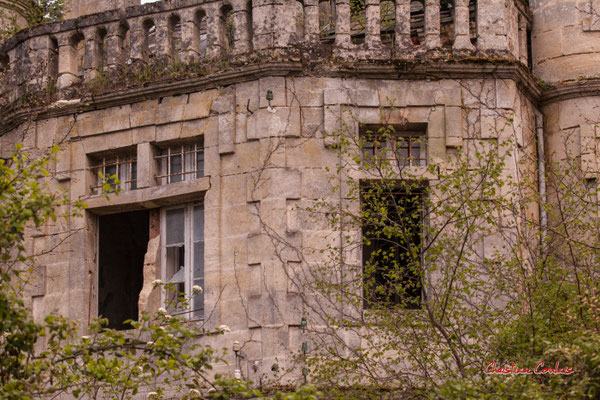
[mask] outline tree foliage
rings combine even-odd
[[[4,25],[0,27],[0,41],[4,40],[15,33],[19,30],[26,27],[31,27],[46,22],[54,22],[62,19],[64,15],[64,4],[63,0],[0,0],[0,21],[3,21]]]

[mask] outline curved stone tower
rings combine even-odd
[[[561,162],[568,153],[572,157],[581,157],[581,166],[587,179],[597,179],[598,168],[597,127],[599,122],[598,111],[600,104],[600,86],[598,81],[600,74],[600,2],[593,0],[578,1],[552,0],[546,1],[534,0],[532,4],[534,20],[532,35],[533,68],[535,74],[544,84],[544,93],[541,99],[541,109],[546,119],[545,126],[548,159],[553,162]]]
[[[543,92],[529,69],[528,30],[538,22],[522,0],[470,0],[440,1],[365,1],[361,24],[356,23],[348,0],[192,0],[160,2],[105,11],[25,30],[0,46],[0,144],[3,157],[20,141],[31,153],[62,145],[50,184],[68,189],[72,200],[85,200],[89,206],[84,216],[30,234],[32,250],[53,249],[37,258],[37,276],[28,295],[37,319],[55,310],[81,323],[82,329],[96,316],[107,316],[115,328],[144,310],[154,311],[168,299],[152,288],[154,279],[170,282],[191,295],[194,284],[205,288],[182,313],[212,329],[226,323],[233,333],[206,339],[217,348],[231,348],[234,338],[244,344],[243,373],[256,382],[273,374],[303,342],[301,320],[311,298],[294,279],[299,269],[319,258],[302,257],[290,248],[320,249],[331,240],[331,227],[309,222],[299,210],[325,199],[333,204],[348,200],[331,191],[330,182],[339,160],[332,141],[342,126],[358,138],[362,124],[391,124],[418,135],[427,141],[414,168],[427,181],[437,179],[426,171],[426,164],[451,169],[458,148],[472,148],[477,141],[491,142],[515,139],[515,163],[506,166],[508,175],[519,176],[519,160],[536,157],[535,115]],[[560,80],[567,71],[551,68],[553,49],[533,50],[534,62],[543,79]],[[570,109],[550,112],[571,100],[551,101],[545,96],[549,127],[573,128]],[[102,176],[119,176],[121,195],[103,198]],[[534,9],[543,27],[564,24],[547,6]],[[563,30],[581,28],[582,37],[598,33],[583,31],[583,20]],[[539,45],[547,30],[535,31],[532,42]],[[361,264],[360,251],[354,251],[346,261]],[[234,360],[216,369],[231,372]]]

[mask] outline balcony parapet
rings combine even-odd
[[[21,31],[0,46],[0,107],[33,94],[40,93],[68,99],[78,87],[93,85],[100,79],[112,82],[125,72],[140,71],[149,66],[169,67],[196,64],[212,70],[238,65],[288,59],[315,61],[335,59],[341,62],[472,58],[502,58],[528,64],[527,33],[531,24],[531,11],[519,0],[510,3],[503,0],[365,0],[360,7],[351,6],[350,0],[217,0],[171,0],[113,10],[40,26]]]

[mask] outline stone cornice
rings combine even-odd
[[[518,63],[496,61],[492,63],[472,60],[471,62],[390,63],[386,64],[356,63],[344,67],[318,64],[308,67],[299,62],[274,62],[266,64],[250,65],[201,77],[193,77],[165,80],[141,87],[119,89],[98,95],[89,95],[77,101],[58,103],[43,107],[27,107],[7,112],[0,128],[0,136],[28,120],[39,120],[129,104],[151,99],[217,88],[270,76],[310,76],[339,77],[359,79],[433,80],[446,79],[510,79],[515,81],[520,89],[533,103],[537,104],[542,92],[536,81],[529,71]]]
[[[588,79],[575,82],[568,82],[562,83],[549,87],[545,87],[540,101],[541,105],[547,105],[559,101],[590,96],[600,96],[600,79]]]

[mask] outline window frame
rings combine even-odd
[[[418,304],[410,305],[410,295],[396,300],[390,299],[385,300],[371,299],[372,294],[368,294],[365,282],[365,268],[369,262],[365,256],[366,247],[365,240],[374,240],[374,238],[370,238],[365,231],[369,229],[369,225],[366,225],[362,219],[363,206],[365,202],[363,192],[371,187],[381,184],[381,181],[375,180],[364,180],[360,182],[360,196],[359,196],[361,215],[360,231],[361,249],[361,267],[362,285],[363,309],[367,311],[371,311],[384,308],[397,307],[403,303],[401,309],[408,310],[418,310],[422,309],[427,288],[420,284],[418,288],[419,293],[418,298]],[[426,233],[427,218],[426,208],[427,184],[419,182],[407,182],[410,190],[410,196],[419,196],[418,202],[419,212],[419,230],[420,238],[419,242],[420,252],[420,273],[425,273],[424,262],[424,255],[423,250],[427,242]],[[391,192],[394,196],[406,194],[407,190],[402,188],[402,184],[399,182],[394,184]],[[418,272],[413,272],[416,278],[418,279]],[[369,256],[370,261],[373,256]],[[404,268],[409,267],[404,264]],[[426,279],[421,281],[425,283]],[[397,244],[395,247],[400,248]]]
[[[92,195],[100,196],[104,192],[103,187],[105,183],[109,183],[114,190],[130,191],[137,190],[138,175],[137,154],[134,152],[126,152],[106,155],[92,158],[92,165],[90,169],[93,173],[95,180],[95,184],[91,186]],[[119,185],[108,180],[105,182],[100,179],[100,171],[106,180],[107,176],[106,169],[115,165],[115,173],[110,175],[116,175],[119,180]],[[128,180],[122,180],[121,176],[121,172],[124,165],[128,165]],[[122,157],[125,161],[121,162]]]
[[[154,157],[158,165],[158,173],[155,177],[159,185],[165,185],[203,178],[205,176],[204,172],[205,158],[204,146],[202,141],[190,143],[172,144],[160,147],[158,154]],[[172,173],[173,165],[173,159],[177,157],[181,157],[181,168],[180,172]],[[191,157],[191,165],[186,161]],[[193,157],[185,156],[189,154]],[[179,180],[174,179],[177,176]]]
[[[426,124],[411,124],[407,125],[389,124],[360,124],[359,133],[361,151],[364,159],[373,162],[382,162],[387,161],[398,167],[426,167],[428,164],[428,141],[427,128]],[[407,149],[408,157],[399,157],[398,154],[403,149]],[[413,152],[416,148],[419,152],[419,158],[413,157]],[[380,152],[384,154],[385,158],[379,156]],[[383,141],[378,139],[383,136]]]
[[[183,248],[184,246],[184,290],[188,304],[187,309],[173,312],[169,311],[170,315],[182,315],[189,320],[204,320],[205,315],[204,296],[205,270],[204,249],[205,237],[204,233],[205,227],[204,201],[197,201],[161,208],[160,220],[161,234],[161,280],[167,284],[171,278],[167,278],[168,261],[167,248],[170,247],[167,243],[167,213],[172,210],[183,209],[184,213]],[[194,246],[195,243],[201,243],[201,257],[200,259],[202,274],[200,278],[193,277],[194,269],[194,257],[196,257]],[[201,210],[201,227],[197,228],[194,225],[194,211],[198,206]],[[166,305],[168,293],[164,286],[161,290],[161,304]],[[202,308],[195,309],[194,305],[194,296],[201,296]],[[198,241],[194,239],[195,229],[199,229],[203,233]],[[199,285],[203,289],[201,293],[193,293],[193,285]]]

